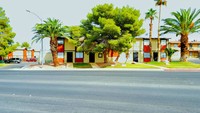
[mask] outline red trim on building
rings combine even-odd
[[[75,58],[75,62],[79,63],[83,62],[83,58]]]
[[[111,57],[117,57],[118,56],[118,52],[111,50],[110,49],[108,56]]]
[[[151,60],[151,58],[144,58],[144,62],[150,62]]]
[[[143,49],[144,47],[143,51],[146,52],[150,52],[150,48],[151,49],[149,45],[144,45]]]
[[[57,47],[58,51],[59,52],[64,52],[64,45],[62,44],[63,45],[58,45],[58,49]]]

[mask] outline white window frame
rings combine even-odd
[[[150,58],[150,53],[148,52],[144,52],[144,58]]]
[[[166,58],[167,56],[165,52],[161,52],[160,55],[161,53],[161,58]]]
[[[161,45],[167,45],[167,40],[161,40]]]
[[[58,58],[64,58],[64,53],[62,52],[58,52]]]
[[[83,58],[83,52],[76,52],[76,58]]]
[[[177,48],[178,46],[178,44],[176,42],[174,45],[174,48]]]
[[[64,44],[64,40],[62,39],[58,39],[58,44],[63,45]]]
[[[150,45],[150,40],[146,40],[145,38],[144,43],[144,45]]]

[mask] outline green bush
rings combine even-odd
[[[4,61],[2,60],[0,60],[0,63],[4,63]]]

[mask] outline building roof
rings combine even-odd
[[[192,44],[190,43],[195,44],[200,44],[200,41],[190,41],[187,43]],[[168,43],[180,43],[180,41],[171,41]]]
[[[136,39],[149,39],[149,37],[136,37]],[[166,37],[160,37],[160,39],[168,39],[168,40],[172,38]],[[159,37],[152,37],[152,39],[157,39]]]

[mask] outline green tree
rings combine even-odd
[[[68,28],[68,38],[69,42],[73,43],[76,47],[78,47],[77,51],[83,51],[81,47],[79,46],[81,46],[83,41],[84,41],[85,37],[84,36],[84,29],[82,27],[78,26],[71,26],[69,27]]]
[[[161,12],[162,6],[166,6],[167,4],[167,0],[153,0],[157,3],[154,5],[159,6],[159,11],[158,24],[158,62],[160,62],[160,24],[161,16]]]
[[[59,37],[63,37],[67,31],[67,27],[62,25],[62,24],[58,19],[54,19],[48,18],[44,23],[36,24],[33,29],[33,31],[35,35],[33,38],[33,41],[38,41],[44,38],[50,38],[50,49],[52,54],[54,66],[58,66],[59,64],[57,57],[57,49],[58,45],[57,38]]]
[[[4,57],[8,55],[9,53],[14,51],[19,45],[18,43],[14,43],[14,41],[13,40],[16,34],[13,31],[12,33],[12,28],[9,23],[10,22],[8,16],[7,18],[5,12],[0,6],[0,57]]]
[[[175,33],[177,37],[179,35],[182,37],[180,38],[181,44],[181,61],[185,62],[187,61],[188,53],[188,38],[189,34],[195,33],[200,31],[200,18],[197,18],[200,13],[200,10],[197,10],[197,12],[195,8],[193,11],[189,8],[190,9],[181,9],[180,12],[174,12],[170,13],[175,17],[173,18],[169,18],[162,20],[164,21],[164,25],[162,26],[161,27],[162,34],[171,33]]]
[[[136,9],[127,6],[125,7],[120,8],[116,8],[111,4],[104,4],[102,5],[98,5],[92,9],[92,13],[87,14],[87,19],[82,21],[82,25],[81,25],[85,30],[86,31],[85,36],[86,38],[84,42],[84,46],[83,47],[85,51],[99,52],[103,52],[104,54],[104,62],[107,62],[108,51],[113,50],[117,51],[118,53],[127,51],[131,47],[131,43],[135,36],[139,36],[145,32],[145,30],[141,28],[143,23],[143,19],[139,19],[140,15],[140,14],[139,10],[134,10]],[[129,39],[128,37],[124,35],[129,35]],[[123,42],[125,44],[120,44]],[[122,48],[127,48],[125,49],[120,49]],[[128,39],[128,40],[125,41],[125,39]]]
[[[24,48],[24,47],[28,49],[29,47],[30,49],[30,44],[27,42],[23,42],[21,45],[22,48]]]
[[[145,16],[146,14],[145,19],[150,19],[149,29],[150,27],[149,33],[150,47],[151,47],[150,51],[151,61],[153,57],[151,56],[153,56],[152,49],[152,33],[153,25],[153,21],[156,17],[157,19],[157,14],[156,10],[155,10],[151,8],[151,9],[148,10],[148,12],[146,12]]]
[[[178,51],[178,50],[170,48],[166,48],[165,50],[165,54],[166,53],[168,57],[168,61],[171,62],[171,58],[174,53]]]

